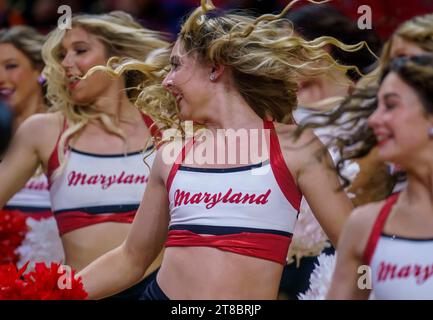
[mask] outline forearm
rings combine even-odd
[[[113,295],[130,287],[136,283],[142,278],[147,266],[145,262],[139,263],[133,254],[129,253],[123,244],[95,260],[78,274],[82,279],[84,286],[84,288],[88,294],[88,299],[99,299]]]

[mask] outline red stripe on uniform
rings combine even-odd
[[[166,184],[167,193],[169,193],[172,183],[177,172],[179,168],[185,159],[187,154],[190,150],[195,142],[195,138],[193,138],[187,142],[183,147],[182,150],[178,156],[169,173]]]
[[[297,186],[291,173],[285,162],[280,146],[278,138],[272,121],[264,120],[264,128],[270,130],[270,162],[273,173],[278,184],[281,190],[286,198],[297,211],[299,212],[302,194]]]
[[[107,222],[132,223],[136,212],[135,210],[122,213],[93,214],[77,211],[64,212],[55,214],[55,216],[59,230],[61,236],[67,233],[80,228],[95,224]]]
[[[374,224],[366,245],[363,255],[363,260],[365,264],[370,265],[374,252],[383,229],[387,219],[391,211],[392,207],[398,199],[399,193],[392,195],[387,199],[385,204],[381,210]]]
[[[65,117],[63,127],[56,142],[55,146],[49,158],[48,162],[47,175],[50,188],[51,186],[51,177],[53,173],[60,165],[58,154],[58,145],[62,134],[66,131],[67,127],[67,122]],[[156,138],[161,137],[161,133],[152,118],[142,113],[142,119],[146,126],[150,131],[152,137]],[[67,146],[67,141],[65,144],[65,148],[64,152],[66,152],[68,147]]]
[[[144,122],[149,129],[152,136],[152,137],[157,138],[161,138],[162,136],[162,135],[159,129],[156,125],[152,118],[147,115],[143,114],[142,119],[143,117]]]
[[[272,234],[243,232],[238,234],[218,235],[210,235],[202,236],[193,232],[185,230],[171,230],[168,234],[168,238],[164,247],[190,247],[199,246],[216,248],[220,250],[272,261],[284,265],[286,264],[287,252],[291,241],[291,237]]]

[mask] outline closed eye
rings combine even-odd
[[[18,67],[18,64],[6,64],[5,68],[7,69],[5,70],[10,70],[14,69]]]

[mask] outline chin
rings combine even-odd
[[[181,109],[179,113],[179,116],[180,120],[185,121],[194,121],[193,116],[188,112],[184,112],[186,111]]]
[[[72,97],[71,97],[74,103],[82,105],[86,105],[91,104],[96,100],[90,98],[86,96],[77,94],[78,95],[72,95]]]

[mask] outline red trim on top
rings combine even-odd
[[[385,204],[378,215],[374,224],[366,245],[363,255],[363,260],[365,264],[370,265],[374,252],[383,229],[387,219],[391,211],[392,207],[398,199],[399,193],[391,195],[387,200]]]
[[[56,220],[59,231],[60,236],[80,228],[85,227],[96,224],[107,222],[128,223],[132,223],[136,213],[136,209],[135,210],[122,213],[92,214],[78,211],[63,212],[54,215]]]
[[[65,116],[64,120],[63,127],[58,137],[54,148],[50,156],[48,161],[47,176],[48,180],[49,188],[51,187],[51,177],[53,173],[60,165],[58,154],[57,149],[58,151],[58,146],[61,136],[65,131],[67,128],[67,121]]]
[[[167,193],[169,193],[172,183],[177,172],[179,168],[185,159],[187,154],[190,150],[195,142],[194,136],[193,138],[186,143],[183,147],[171,169],[167,179],[166,185]]]
[[[299,190],[291,173],[285,162],[280,146],[273,122],[268,120],[264,120],[264,128],[270,130],[270,164],[276,180],[281,190],[287,199],[295,209],[299,212],[302,195],[301,191]]]
[[[144,121],[144,122],[150,131],[152,137],[157,138],[161,138],[162,136],[162,135],[159,129],[155,124],[155,123],[151,117],[147,115],[143,114],[142,113],[142,117]]]
[[[60,133],[57,140],[54,148],[49,158],[48,163],[47,173],[49,184],[49,188],[51,185],[50,177],[51,179],[52,174],[60,165],[58,154],[57,149],[58,151],[58,146],[61,136],[67,128],[67,122],[65,117],[64,120],[63,128]],[[151,135],[154,137],[161,137],[161,133],[156,125],[154,125],[154,121],[148,116],[144,114],[142,114],[142,118],[146,126],[150,131]],[[65,146],[65,152],[67,149],[66,144]]]
[[[291,237],[279,235],[263,233],[257,233],[243,232],[238,234],[218,235],[209,235],[203,236],[187,230],[170,230],[164,247],[192,247],[196,246],[216,248],[220,250],[263,259],[272,261],[286,266],[287,251],[291,242]]]

